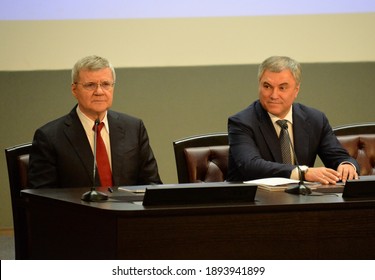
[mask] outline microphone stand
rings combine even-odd
[[[304,174],[301,169],[296,155],[295,150],[290,137],[287,124],[281,128],[284,129],[287,134],[290,146],[293,153],[294,159],[297,166],[298,171],[299,175],[299,182],[297,186],[292,186],[285,189],[285,192],[292,194],[296,194],[309,195],[313,192],[312,191],[309,187],[304,184],[304,180],[305,180]]]
[[[93,185],[91,188],[91,190],[87,192],[82,195],[81,200],[90,202],[94,202],[103,201],[108,199],[108,196],[104,193],[97,191],[95,186],[96,168],[96,156],[97,136],[97,132],[100,121],[101,120],[97,119],[95,120],[94,131],[94,156],[93,175]]]
[[[285,188],[285,192],[292,194],[296,194],[309,195],[313,192],[312,191],[309,187],[304,184],[304,179],[305,181],[304,175],[297,162],[297,160],[296,160],[298,172],[299,172],[299,178],[300,178],[299,182],[297,186],[291,186],[286,189]]]

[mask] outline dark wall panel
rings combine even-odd
[[[177,178],[173,152],[172,141],[188,136],[203,133],[226,131],[227,117],[242,109],[257,98],[257,65],[231,65],[225,66],[146,68],[129,68],[117,69],[117,79],[113,109],[134,115],[143,119],[148,130],[152,146],[158,161],[161,175],[164,183],[177,183]],[[76,102],[70,91],[70,70],[54,71],[6,72],[0,72],[2,121],[1,128],[6,131],[0,139],[0,145],[3,150],[8,146],[31,141],[35,129],[47,122],[69,112]],[[374,107],[375,101],[375,93],[372,85],[375,79],[375,62],[364,63],[325,63],[303,64],[303,76],[302,85],[298,101],[325,111],[333,126],[349,123],[375,121]],[[0,228],[11,227],[11,214],[9,190],[4,151],[0,157],[0,184]]]

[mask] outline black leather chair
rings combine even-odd
[[[211,134],[197,135],[181,139],[173,142],[174,151],[178,178],[179,183],[215,182],[221,182],[226,180],[227,172],[229,147],[228,142],[228,137],[227,133],[213,133]]]
[[[359,124],[351,124],[334,127],[333,130],[338,139],[343,146],[348,152],[351,156],[357,160],[361,168],[360,175],[375,175],[375,123],[361,123]]]
[[[31,146],[31,142],[7,148],[5,150],[8,172],[13,218],[15,248],[15,259],[28,259],[27,252],[27,222],[25,205],[25,201],[21,196],[21,190],[28,188],[28,175],[29,155]]]

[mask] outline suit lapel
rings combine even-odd
[[[122,165],[124,164],[123,156],[125,152],[126,144],[125,138],[126,134],[125,130],[122,123],[119,118],[118,114],[112,111],[108,111],[108,120],[110,132],[111,153],[112,161],[112,173],[114,185],[119,185],[120,180],[121,176]]]
[[[67,138],[76,154],[82,162],[83,166],[84,166],[91,181],[93,180],[93,160],[94,160],[92,151],[90,145],[83,127],[76,113],[76,108],[74,108],[66,118],[64,132]]]
[[[270,118],[267,112],[261,106],[259,102],[258,103],[256,109],[259,121],[259,128],[263,136],[265,142],[273,158],[272,160],[278,162],[282,162],[282,158],[280,145],[279,140],[274,127]]]
[[[308,162],[309,146],[310,125],[305,114],[303,112],[297,105],[293,105],[293,124],[294,144],[295,150],[299,163],[302,164]]]

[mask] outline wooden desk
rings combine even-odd
[[[28,200],[29,244],[29,255],[31,259],[375,259],[375,200],[344,200],[341,194],[332,194],[321,196],[305,196],[293,195],[282,192],[270,192],[258,189],[255,202],[244,204],[150,207],[144,207],[141,203],[142,197],[115,188],[108,201],[95,203],[81,201],[81,195],[88,189],[36,189],[23,191],[22,195]]]

